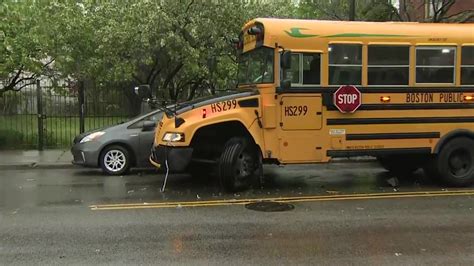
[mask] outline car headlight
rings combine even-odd
[[[184,133],[166,132],[168,133],[165,133],[162,139],[163,141],[168,142],[184,142],[185,140],[185,138]]]
[[[80,143],[83,143],[91,141],[96,139],[105,134],[105,132],[101,131],[97,132],[95,132],[88,135],[81,139]]]

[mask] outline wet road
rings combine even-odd
[[[151,171],[134,173],[123,177],[108,177],[95,170],[77,169],[48,170],[44,169],[22,170],[1,170],[0,175],[0,264],[50,263],[97,264],[222,264],[334,264],[460,264],[471,265],[474,261],[474,188],[455,189],[442,187],[429,181],[421,172],[400,180],[399,186],[395,188],[388,184],[389,175],[377,166],[365,163],[355,164],[340,164],[313,166],[269,167],[265,169],[266,182],[264,188],[255,188],[240,194],[223,194],[212,179],[193,180],[185,175],[169,177],[166,192],[159,192],[164,177]],[[282,212],[259,212],[247,209],[244,204],[270,198],[277,198],[294,206],[293,210]]]

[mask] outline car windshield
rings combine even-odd
[[[238,69],[238,84],[254,84],[269,83],[273,83],[274,76],[273,65],[274,56],[273,49],[265,47],[259,48],[245,53],[240,56],[238,62],[239,62]]]

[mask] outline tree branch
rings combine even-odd
[[[36,79],[33,79],[33,81],[28,83],[26,83],[21,86],[17,89],[15,89],[15,91],[19,91],[25,87],[32,85],[34,85],[36,83]]]
[[[43,67],[43,69],[46,68],[56,60],[54,59],[53,57],[50,61],[43,65],[42,69]]]
[[[385,2],[384,1],[383,5],[390,9],[392,14],[396,16],[398,20],[399,21],[403,21],[403,18],[402,18],[400,13],[399,10],[396,9],[395,6],[394,7],[391,3]]]
[[[151,79],[159,63],[158,57],[156,57],[155,56],[153,65],[146,79],[148,85],[149,84],[151,83]],[[158,72],[160,71],[158,68]]]
[[[448,21],[452,19],[453,18],[467,14],[472,13],[466,17],[468,18],[465,18],[457,22],[465,22],[469,20],[473,15],[474,17],[474,10],[464,10],[457,13],[447,16],[443,17],[444,22],[445,21]]]
[[[191,0],[189,4],[187,6],[185,10],[184,14],[187,14],[189,10],[194,3],[194,0]]]
[[[181,69],[184,65],[183,63],[179,63],[167,76],[163,84],[163,88],[165,89],[168,88],[171,82],[176,75]],[[173,91],[169,90],[170,94],[170,97],[174,100],[178,99],[176,98],[177,94]]]
[[[191,88],[190,94],[189,94],[187,99],[188,101],[193,99],[195,96],[197,89],[201,86],[202,82],[205,79],[202,77],[200,78],[196,81],[194,82],[192,87]]]
[[[134,73],[132,76],[134,80],[136,80],[138,83],[143,84],[145,83],[136,75]]]
[[[431,0],[431,5],[434,11],[433,16],[431,20],[433,22],[440,22],[455,2],[455,0],[444,0],[441,2],[441,6],[438,7],[437,4],[438,2],[435,0]]]

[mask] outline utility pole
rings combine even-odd
[[[355,0],[349,0],[349,19],[350,21],[354,21],[355,19]]]

